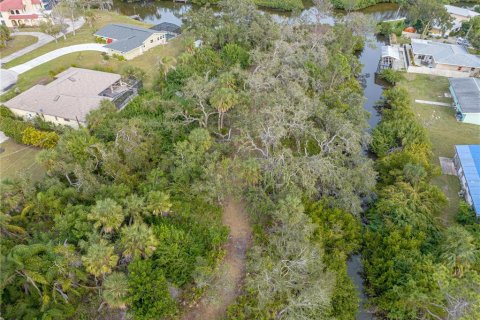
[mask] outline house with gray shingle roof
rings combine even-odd
[[[167,43],[167,37],[166,36],[167,32],[125,24],[109,24],[97,31],[94,35],[98,38],[102,39],[108,44],[104,47],[107,48],[110,54],[117,54],[122,56],[129,60],[134,58],[142,54],[152,48],[159,45]]]
[[[450,85],[450,89],[454,102],[454,107],[456,111],[458,120],[466,123],[470,123],[480,125],[480,78],[449,78]]]
[[[454,71],[458,71],[466,73],[470,76],[472,76],[480,74],[480,57],[469,53],[463,46],[443,43],[428,40],[412,39],[411,45],[415,63],[418,65],[425,66],[431,68]]]

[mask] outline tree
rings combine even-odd
[[[95,23],[96,22],[98,17],[97,16],[95,12],[96,11],[90,10],[86,10],[84,14],[84,18],[91,28],[93,28]]]
[[[147,196],[145,210],[150,214],[154,216],[163,216],[169,213],[172,206],[169,195],[163,192],[159,191],[150,191]]]
[[[129,287],[127,277],[124,273],[118,272],[114,272],[107,276],[104,281],[102,287],[102,294],[103,300],[107,303],[109,307],[114,308],[125,309],[127,301]]]
[[[121,231],[121,236],[120,243],[123,249],[123,254],[127,259],[138,258],[147,258],[151,256],[155,250],[157,245],[158,245],[158,241],[155,237],[152,230],[146,224],[142,223],[135,223],[134,225],[128,226],[123,227]]]
[[[46,20],[48,21],[42,21],[39,26],[41,31],[55,38],[55,42],[58,42],[57,35],[62,31],[63,27],[61,24],[53,24],[51,20]]]
[[[446,266],[451,269],[454,276],[461,277],[464,275],[465,271],[472,267],[480,258],[480,250],[476,246],[475,240],[471,234],[464,228],[460,226],[454,226],[447,229],[445,232],[441,247],[441,259]]]
[[[476,17],[471,18],[469,22],[468,22],[470,26],[466,36],[471,45],[478,50],[480,50],[480,16],[476,16]]]
[[[215,90],[210,98],[210,102],[212,106],[216,108],[219,114],[218,125],[218,130],[220,131],[223,129],[225,113],[234,107],[239,101],[239,97],[237,93],[233,89],[229,88],[222,87]]]
[[[176,312],[176,306],[175,302],[172,298],[168,289],[168,284],[161,269],[155,269],[152,260],[135,260],[128,266],[128,278],[129,292],[128,303],[134,315],[135,319],[159,319],[174,315]]]
[[[115,230],[119,229],[123,222],[125,217],[121,206],[117,204],[114,200],[110,199],[106,199],[104,200],[99,200],[88,215],[88,219],[95,221],[94,226],[97,228],[102,228],[102,232],[106,233],[110,233]]]
[[[392,85],[396,85],[395,84],[403,79],[403,75],[398,71],[391,69],[383,69],[379,74],[380,79],[384,80],[390,84]]]
[[[159,59],[159,69],[162,74],[163,74],[165,79],[166,79],[167,75],[170,71],[171,70],[175,70],[175,65],[177,64],[177,60],[174,57],[170,56],[164,56]]]
[[[113,245],[109,245],[107,241],[102,239],[97,243],[93,244],[88,247],[86,255],[82,256],[82,260],[84,264],[87,271],[88,272],[96,277],[104,276],[112,272],[113,268],[116,266],[119,259],[118,255],[115,254]]]
[[[2,24],[1,26],[0,24],[0,43],[1,47],[5,47],[7,45],[7,41],[11,39],[11,33],[10,29],[6,26]]]
[[[422,37],[426,36],[432,26],[440,26],[444,30],[448,29],[451,25],[451,17],[445,8],[443,2],[439,0],[413,0],[408,7],[408,13],[410,20],[415,21],[419,21],[422,25],[423,30]]]

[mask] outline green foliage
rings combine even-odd
[[[301,0],[256,0],[254,1],[258,6],[276,9],[283,10],[287,11],[300,10],[304,8],[303,4]]]
[[[24,121],[15,119],[8,116],[6,117],[2,116],[1,118],[0,116],[0,131],[4,131],[5,135],[11,138],[17,142],[22,143],[23,137],[23,132],[28,128],[32,126],[25,122]]]
[[[122,309],[126,307],[126,299],[128,295],[128,290],[129,290],[127,277],[124,273],[114,272],[106,277],[102,287],[103,287],[102,296],[105,302],[112,308],[118,308]]]
[[[123,55],[117,54],[112,54],[112,56],[113,58],[118,60],[119,61],[126,61],[126,59]]]
[[[87,271],[96,277],[99,277],[111,273],[113,269],[116,265],[118,261],[119,257],[114,252],[114,247],[108,244],[105,240],[101,239],[100,242],[91,245],[88,249],[87,253],[81,258],[84,264]]]
[[[9,28],[5,25],[1,24],[3,25],[0,25],[0,48],[6,47],[7,41],[11,39],[11,32]]]
[[[23,131],[22,138],[22,143],[29,145],[35,146],[37,147],[50,149],[56,146],[59,139],[58,133],[54,132],[48,132],[40,131],[32,127],[28,127]]]
[[[379,33],[387,37],[394,33],[397,36],[401,36],[402,32],[405,28],[405,23],[402,19],[401,21],[387,22],[383,22],[379,23],[378,28],[379,26]]]
[[[391,85],[394,85],[400,81],[404,78],[401,72],[391,69],[383,69],[379,74],[379,78],[385,81]]]
[[[145,319],[162,318],[174,315],[177,310],[176,303],[170,295],[167,282],[161,270],[155,268],[151,260],[135,260],[128,266],[128,282],[129,290],[128,302],[135,319]]]
[[[250,56],[247,50],[234,43],[230,43],[223,47],[221,54],[223,59],[227,65],[232,65],[239,64],[243,68],[247,68],[250,64]]]

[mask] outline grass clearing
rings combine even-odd
[[[440,102],[452,102],[452,98],[445,98],[444,93],[449,92],[449,83],[447,78],[426,75],[406,74],[404,79],[398,85],[408,90],[412,99],[413,110],[427,130],[431,141],[433,154],[432,163],[439,165],[439,157],[448,157],[452,158],[454,155],[454,145],[463,144],[480,144],[480,126],[460,122],[456,120],[454,109],[450,107],[434,106],[415,103],[415,99],[428,100]],[[449,203],[442,218],[444,222],[448,224],[453,222],[458,209],[460,184],[456,176],[441,175],[441,176],[434,178],[432,182],[444,191],[449,200]]]
[[[11,139],[10,139],[0,144],[0,147],[5,150],[0,155],[0,179],[9,178],[13,178],[20,174],[24,174],[33,179],[39,179],[43,176],[44,172],[43,168],[36,162],[35,157],[41,149],[16,143]]]
[[[67,34],[67,39],[62,38],[58,39],[58,42],[53,41],[35,50],[5,64],[4,68],[10,68],[22,64],[48,52],[61,48],[73,45],[85,43],[95,43],[95,38],[93,35],[97,30],[109,23],[126,23],[139,26],[149,27],[150,25],[144,23],[119,14],[114,12],[95,10],[96,16],[96,20],[92,28],[87,22],[79,29],[76,32],[76,36],[71,33]]]
[[[18,51],[31,45],[36,43],[38,40],[36,37],[32,36],[23,35],[20,35],[12,37],[12,39],[8,41],[6,47],[2,48],[0,48],[0,56],[2,57],[6,57]]]

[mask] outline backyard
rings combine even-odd
[[[0,144],[0,148],[4,151],[0,153],[0,179],[8,178],[12,178],[19,174],[25,174],[29,177],[35,179],[39,179],[44,173],[43,169],[36,163],[35,158],[40,149],[16,143],[11,139],[10,139]]]
[[[6,57],[12,54],[37,42],[37,38],[32,36],[23,35],[20,35],[12,37],[12,39],[8,41],[6,46],[5,47],[0,49],[0,57]]]
[[[461,144],[480,144],[480,126],[458,122],[455,117],[455,113],[452,107],[428,105],[415,103],[415,100],[424,100],[447,103],[453,100],[443,95],[449,92],[449,83],[447,78],[425,75],[405,74],[405,79],[398,85],[407,89],[411,95],[414,111],[428,131],[432,145],[433,154],[432,161],[435,165],[439,165],[439,157],[447,157],[452,158],[454,155],[454,145]],[[443,218],[446,223],[452,222],[457,210],[460,197],[457,195],[460,190],[460,184],[456,176],[442,175],[433,179],[433,182],[443,190],[449,199],[449,204],[447,209]]]

